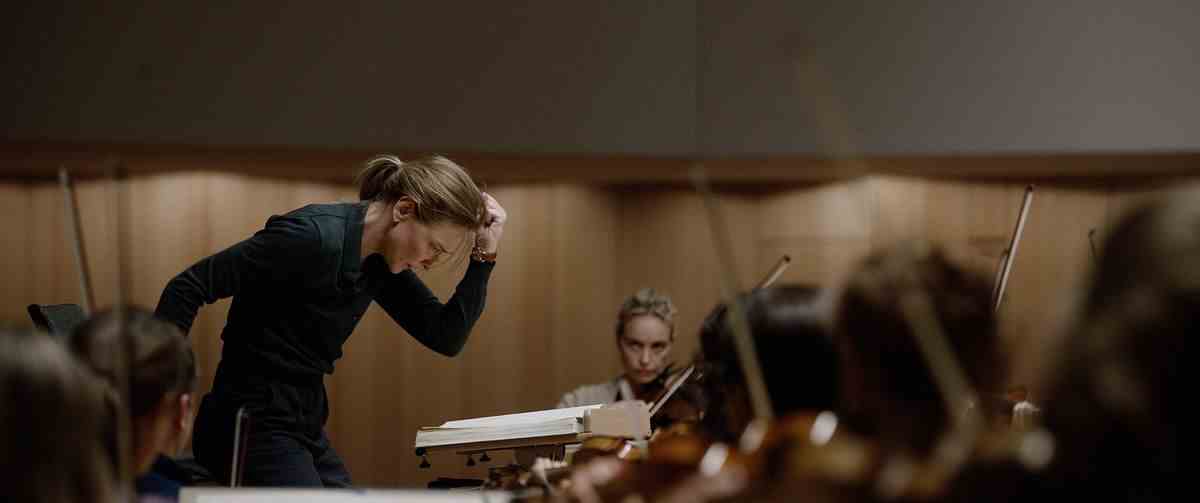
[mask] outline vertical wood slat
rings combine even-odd
[[[35,216],[33,204],[33,190],[30,184],[21,182],[0,184],[0,226],[6,229],[3,244],[0,248],[0,275],[6,283],[6,287],[0,290],[0,326],[20,327],[28,325],[27,305],[33,303],[54,303],[35,296],[33,290],[33,281],[35,269],[33,260],[34,226],[39,224],[39,218]]]

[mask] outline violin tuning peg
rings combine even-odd
[[[483,452],[481,457],[480,460],[482,462],[487,462],[491,461],[491,458],[489,457],[487,451]]]
[[[476,462],[475,461],[471,455],[468,455],[466,465],[469,466],[475,466]]]
[[[429,468],[431,465],[428,460],[426,456],[422,455],[422,461],[419,465],[419,468]]]

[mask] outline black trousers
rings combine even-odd
[[[226,485],[230,478],[236,411],[244,405],[252,416],[244,464],[243,485],[279,487],[350,487],[351,478],[341,458],[330,444],[323,427],[328,415],[328,402],[321,376],[287,377],[265,376],[228,367],[222,362],[218,367],[212,392],[203,397],[193,430],[193,450],[197,461]]]

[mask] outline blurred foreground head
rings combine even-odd
[[[40,333],[0,332],[0,485],[5,501],[52,503],[113,501],[115,485],[112,461],[106,450],[104,439],[112,412],[112,403],[106,401],[105,387],[70,355],[59,341]]]
[[[920,350],[913,324],[902,308],[902,302],[909,296],[921,296],[929,302],[951,351],[973,387],[980,392],[999,388],[1002,371],[989,280],[983,275],[967,269],[950,260],[943,251],[924,242],[905,242],[874,253],[867,257],[849,277],[839,302],[835,324],[835,338],[840,356],[843,385],[841,408],[852,427],[861,433],[877,438],[888,446],[924,453],[932,447],[940,434],[949,426],[947,404],[940,393],[927,359]]]
[[[1123,217],[1105,240],[1092,281],[1076,314],[1075,324],[1057,355],[1057,365],[1052,366],[1046,394],[1045,423],[1056,439],[1057,454],[1052,473],[1070,486],[1110,498],[1130,500],[1163,495],[1178,481],[1181,407],[1187,396],[1181,383],[1185,336],[1200,329],[1200,193],[1188,190],[1135,208]]]

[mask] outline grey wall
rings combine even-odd
[[[518,2],[42,2],[23,7],[5,7],[3,27],[2,136],[7,139],[531,152],[679,155],[791,154],[851,150],[875,154],[1193,150],[1200,148],[1200,68],[1192,52],[1200,46],[1200,2],[1093,0],[971,2],[939,1],[532,1]]]
[[[707,153],[779,153],[853,149],[874,153],[1096,151],[1197,149],[1200,145],[1200,67],[1196,53],[1200,46],[1200,1],[1059,0],[905,1],[753,2],[754,9],[743,9],[740,2],[703,0],[699,13],[703,47],[701,143]]]
[[[181,1],[40,3],[8,21],[16,23],[4,60],[10,76],[0,81],[0,94],[15,101],[3,122],[5,137],[249,145],[263,144],[572,152],[690,152],[695,140],[694,5],[691,1],[623,2],[528,1],[218,2]]]

